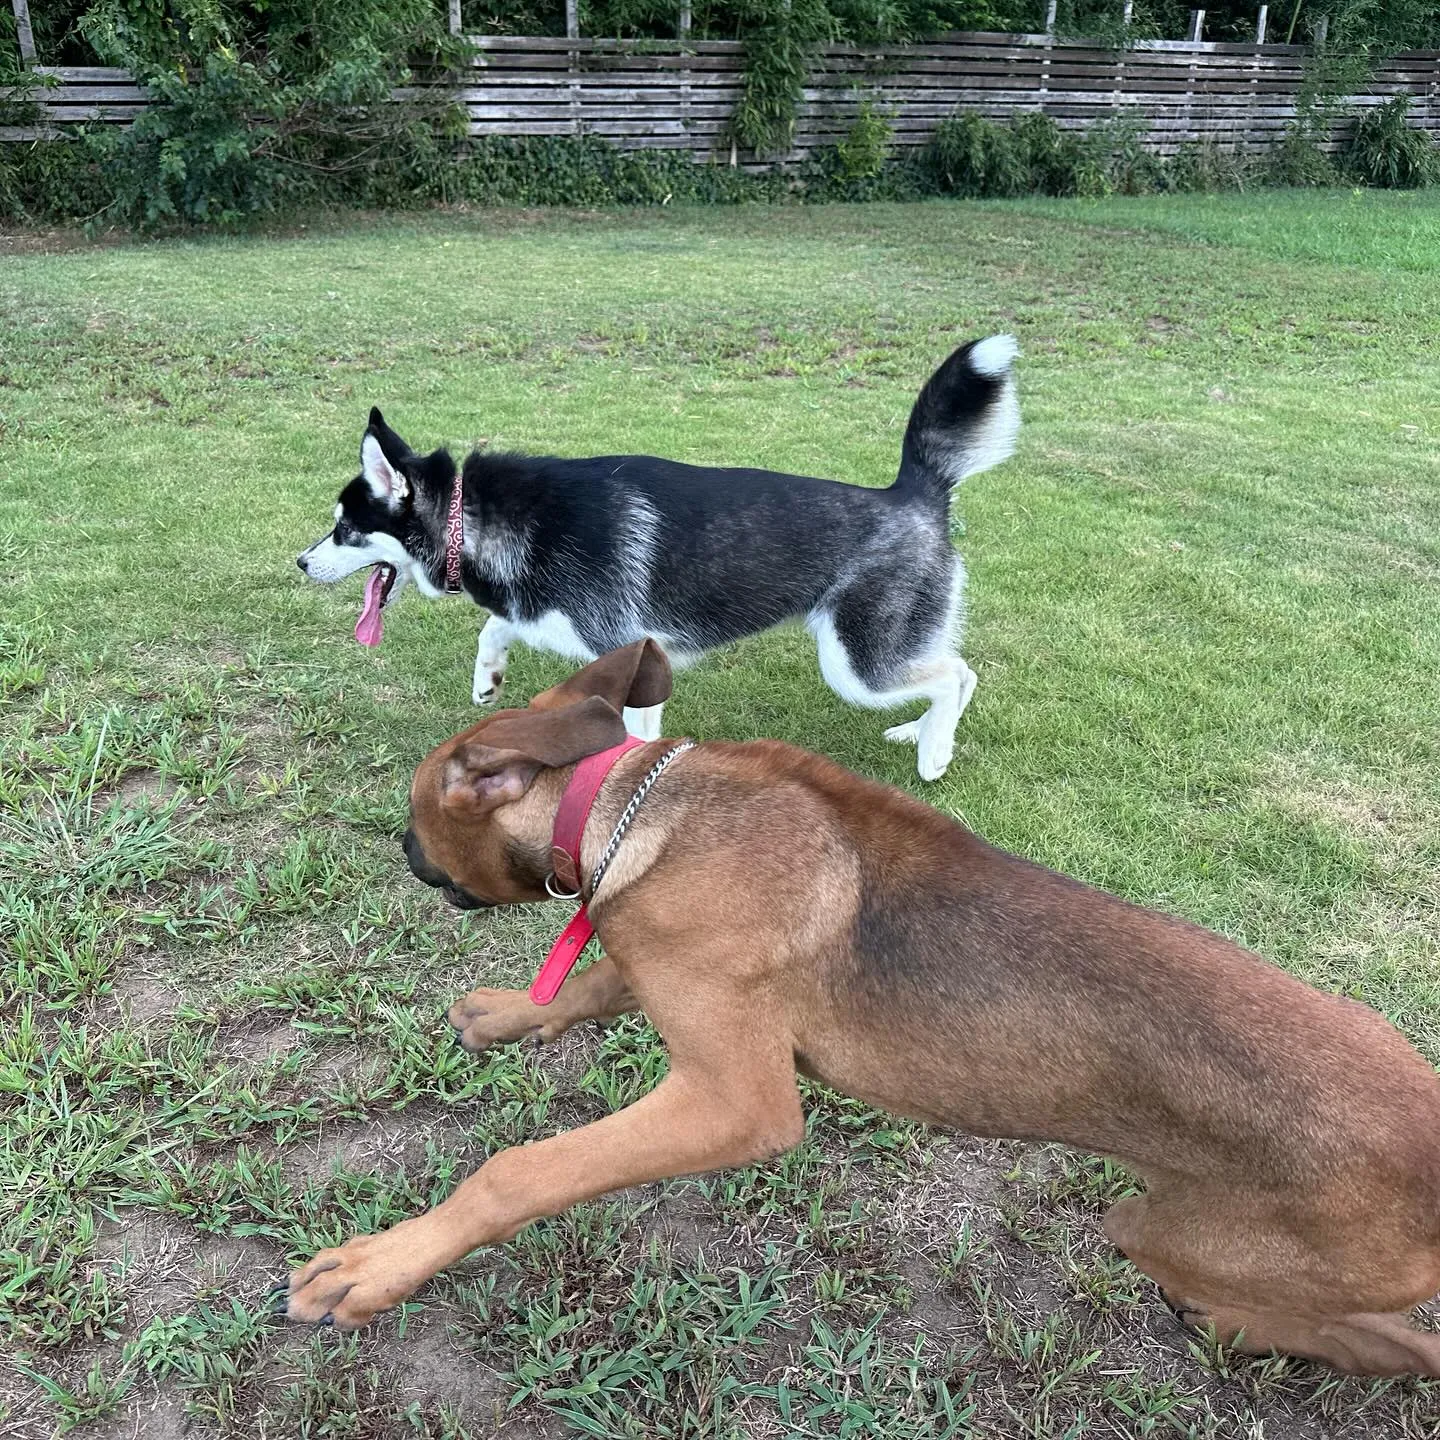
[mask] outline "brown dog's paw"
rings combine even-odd
[[[406,1232],[406,1223],[376,1235],[355,1237],[338,1248],[322,1251],[290,1277],[284,1312],[289,1320],[300,1323],[325,1324],[347,1331],[361,1328],[377,1314],[403,1300],[436,1272],[423,1263],[424,1250]]]
[[[498,1044],[529,1038],[537,1043],[556,1038],[564,1028],[546,1007],[535,1006],[526,991],[489,989],[475,989],[450,1006],[447,1017],[466,1051],[481,1052]]]

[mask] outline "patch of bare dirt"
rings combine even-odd
[[[387,1113],[326,1125],[310,1139],[290,1145],[281,1152],[285,1176],[294,1184],[309,1179],[323,1180],[339,1168],[358,1174],[403,1170],[413,1174],[423,1169],[428,1145],[463,1155],[470,1144],[468,1126],[454,1112],[419,1113],[413,1108],[405,1112]],[[480,1147],[476,1146],[476,1162],[481,1158]]]
[[[228,1057],[259,1064],[284,1055],[297,1048],[302,1042],[301,1033],[287,1020],[276,1024],[250,1026],[225,1036],[219,1044],[220,1051]]]
[[[137,971],[118,975],[113,984],[111,993],[105,1003],[115,1011],[119,1018],[130,1024],[145,1026],[172,1016],[180,999],[179,991],[152,974]]]
[[[0,255],[43,254],[55,254],[98,248],[113,248],[126,242],[128,237],[118,230],[105,232],[92,236],[83,229],[78,227],[65,229],[35,228],[0,230]]]
[[[283,1256],[257,1238],[206,1235],[165,1213],[142,1210],[124,1210],[113,1220],[103,1221],[95,1240],[92,1263],[123,1275],[127,1337],[132,1337],[154,1318],[184,1314],[198,1302],[224,1292],[259,1293],[272,1278],[284,1272]]]
[[[398,1392],[407,1400],[448,1405],[459,1411],[466,1419],[498,1429],[502,1425],[508,1393],[497,1372],[457,1344],[447,1332],[443,1314],[428,1306],[426,1312],[409,1323],[405,1336],[392,1338],[384,1344],[385,1355],[395,1372]]]
[[[143,1395],[131,1395],[119,1411],[80,1432],[86,1440],[182,1440],[197,1440],[208,1431],[187,1418],[183,1401],[175,1395],[160,1392],[154,1385],[145,1385]]]

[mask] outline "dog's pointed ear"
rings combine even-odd
[[[547,710],[572,706],[588,697],[600,697],[618,712],[626,707],[643,708],[664,703],[672,694],[673,682],[671,665],[662,648],[653,639],[648,638],[601,656],[560,684],[535,696],[529,704],[533,710]]]
[[[410,489],[408,481],[401,471],[389,461],[375,436],[367,432],[361,446],[361,470],[373,497],[393,509],[397,508],[409,497]]]
[[[627,734],[619,713],[601,697],[591,696],[569,706],[540,713],[522,709],[504,713],[485,723],[474,739],[459,747],[447,761],[442,780],[441,801],[447,808],[465,810],[478,817],[524,796],[541,769],[567,765],[623,742]]]
[[[392,508],[397,508],[409,498],[411,487],[405,471],[405,463],[413,458],[413,453],[405,441],[386,424],[378,407],[372,407],[361,449],[361,470],[374,498]]]
[[[386,422],[378,407],[372,407],[368,420],[366,433],[377,440],[385,457],[394,465],[413,458],[414,450]]]

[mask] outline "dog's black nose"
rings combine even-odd
[[[308,568],[305,554],[301,553],[297,558],[296,562],[299,569],[304,573],[308,573]]]

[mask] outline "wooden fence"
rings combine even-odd
[[[961,33],[906,47],[830,47],[819,52],[803,96],[790,161],[844,138],[862,100],[869,99],[888,117],[897,146],[925,142],[944,117],[963,107],[999,120],[1028,110],[1046,113],[1067,129],[1085,127],[1120,114],[1140,119],[1146,144],[1162,154],[1199,139],[1253,151],[1272,145],[1295,114],[1307,50],[1301,46],[1172,41],[1142,42],[1118,51],[1053,36]],[[597,135],[625,148],[671,148],[748,165],[756,160],[731,148],[729,120],[739,97],[744,51],[740,42],[628,42],[600,39],[473,36],[472,71],[454,91],[469,113],[471,135]],[[42,128],[0,130],[0,139],[22,139],[74,122],[128,123],[145,107],[145,94],[123,70],[37,68]],[[1440,52],[1412,52],[1385,61],[1353,106],[1376,104],[1401,93],[1412,96],[1411,121],[1440,140]],[[394,92],[397,103],[456,87],[450,78]]]

